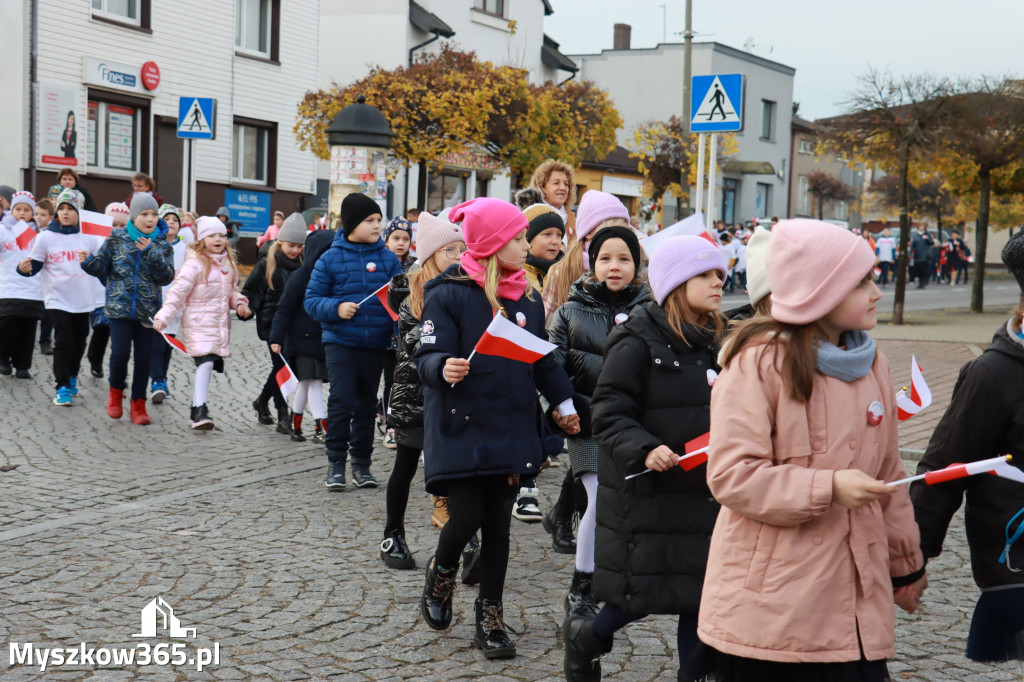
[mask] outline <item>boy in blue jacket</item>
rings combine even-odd
[[[354,193],[345,197],[341,205],[342,232],[336,235],[332,245],[315,264],[306,292],[304,306],[310,316],[321,323],[330,384],[328,403],[326,453],[329,464],[326,483],[328,491],[343,491],[346,485],[345,463],[350,458],[353,481],[357,487],[376,487],[377,483],[370,471],[377,392],[386,354],[393,331],[393,321],[380,302],[372,298],[363,305],[358,304],[389,283],[392,277],[403,272],[398,259],[381,241],[382,213],[378,204],[364,194]]]

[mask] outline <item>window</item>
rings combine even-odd
[[[105,15],[109,18],[128,23],[136,24],[140,23],[140,10],[139,6],[140,0],[92,0],[92,8],[95,14]]]
[[[757,183],[756,206],[756,212],[758,217],[764,218],[771,214],[772,210],[771,204],[772,194],[772,185],[764,183]]]
[[[812,140],[802,139],[799,141],[798,154],[810,155],[814,154],[815,150],[815,145]]]
[[[277,62],[278,57],[278,29],[280,22],[280,0],[236,0],[236,30],[235,45],[239,55],[266,59]]]
[[[463,202],[466,195],[466,179],[460,176],[445,174],[437,174],[431,173],[428,178],[428,192],[426,209],[432,212],[437,212],[457,205]]]
[[[768,100],[762,100],[762,118],[760,139],[769,141],[774,140],[775,113],[776,103]]]
[[[812,203],[812,196],[809,190],[809,183],[806,175],[800,175],[798,179],[798,207],[797,211],[798,215],[807,216],[811,215]]]
[[[486,12],[500,16],[504,16],[504,8],[505,4],[504,0],[474,0],[474,8]]]
[[[137,107],[94,99],[89,99],[88,105],[86,160],[88,168],[101,172],[130,173],[138,172],[140,166],[139,150],[141,109]]]
[[[737,220],[735,215],[737,194],[740,187],[740,181],[734,178],[723,178],[722,185],[722,194],[720,218],[728,225],[732,224]]]
[[[848,220],[849,216],[849,209],[848,205],[846,201],[837,201],[834,208],[835,219],[840,220]]]
[[[233,146],[232,177],[235,181],[273,185],[271,171],[275,157],[276,131],[273,124],[247,120],[241,121],[236,118],[233,128]]]

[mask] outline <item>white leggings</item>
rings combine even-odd
[[[311,412],[314,419],[326,419],[326,413],[322,391],[323,381],[318,379],[304,380],[300,382],[295,394],[292,408],[294,413],[298,415],[302,414],[308,404]]]
[[[194,391],[192,406],[198,407],[206,404],[207,400],[209,387],[214,366],[214,361],[208,361],[201,364],[197,367],[195,376]]]
[[[598,476],[596,472],[588,472],[582,474],[580,478],[587,495],[587,507],[579,522],[577,531],[576,562],[575,566],[578,571],[590,573],[594,572],[594,557],[596,526],[596,501],[598,485]]]

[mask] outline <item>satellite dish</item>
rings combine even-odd
[[[743,47],[744,51],[752,52],[755,44],[753,35],[744,42]]]

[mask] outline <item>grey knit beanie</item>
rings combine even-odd
[[[292,214],[284,221],[277,237],[277,241],[284,242],[290,242],[300,244],[304,244],[308,232],[308,228],[302,215],[296,212]]]
[[[152,210],[157,213],[159,207],[154,197],[149,192],[136,192],[131,199],[129,217],[133,224],[139,214],[146,210]]]
[[[1001,253],[1001,259],[1015,278],[1023,294],[1024,292],[1024,229],[1016,233],[1008,242],[1004,247]]]

